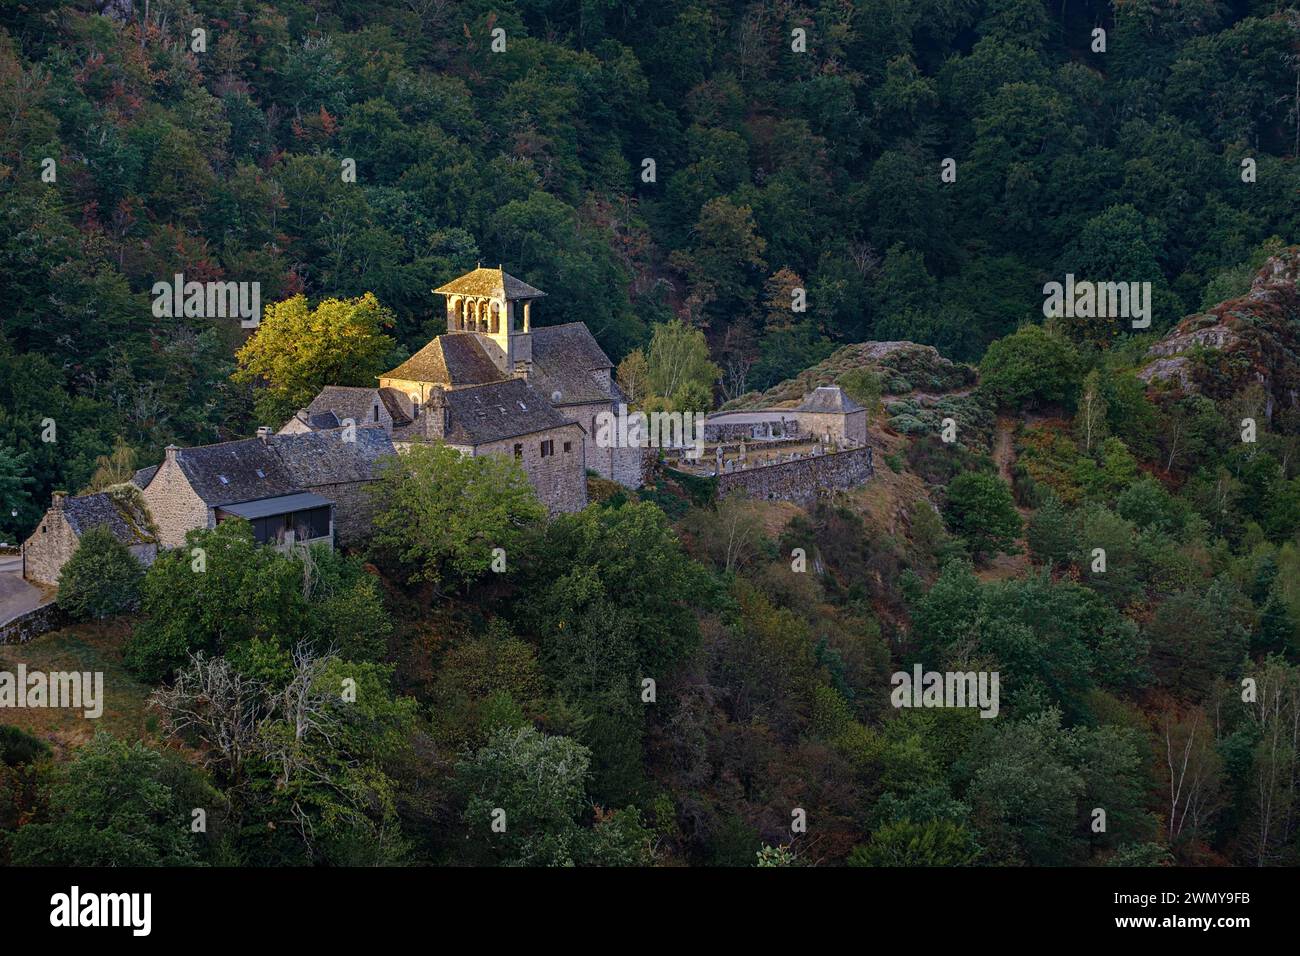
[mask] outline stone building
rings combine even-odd
[[[855,447],[867,444],[867,411],[843,392],[840,386],[818,386],[806,395],[797,407],[773,407],[751,410],[719,412],[709,415],[705,424],[704,435],[706,442],[734,441],[744,437],[759,440],[782,438],[799,438],[847,447]]]
[[[584,432],[581,427],[566,418],[523,379],[511,380],[448,390],[431,389],[428,403],[417,420],[394,430],[393,443],[400,451],[420,441],[441,441],[467,456],[491,454],[513,455],[521,465],[540,500],[554,513],[578,511],[587,504],[585,469],[583,459]]]
[[[440,426],[424,422],[427,410],[437,403],[458,437],[453,443],[466,454],[517,453],[543,501],[553,512],[581,508],[587,498],[574,492],[588,470],[631,487],[641,486],[644,457],[641,448],[599,448],[596,439],[596,416],[601,412],[615,413],[625,400],[613,377],[613,365],[582,322],[540,327],[532,326],[532,304],[546,294],[503,271],[481,267],[433,291],[446,297],[447,330],[400,365],[379,377],[378,388],[350,389],[327,387],[280,430],[285,433],[332,427],[348,417],[359,423],[365,418],[384,426],[398,446],[434,435]]]
[[[340,428],[274,436],[267,427],[255,438],[184,449],[168,446],[165,459],[151,475],[137,475],[144,484],[142,494],[157,529],[160,546],[179,547],[190,529],[215,527],[220,521],[239,516],[252,522],[255,539],[262,543],[359,543],[369,531],[372,511],[366,488],[376,478],[374,463],[382,456],[396,452],[390,438],[381,426],[364,426],[351,429]]]
[[[803,432],[811,436],[826,439],[835,444],[855,446],[867,444],[867,410],[855,402],[837,385],[818,387],[806,395],[801,404],[789,414],[798,421]]]
[[[22,573],[25,578],[37,584],[56,585],[61,570],[78,548],[82,536],[93,527],[104,526],[146,567],[157,557],[158,543],[150,517],[138,489],[132,486],[120,486],[98,493],[72,497],[61,491],[54,492],[51,506],[33,533],[22,545]]]
[[[411,418],[403,409],[403,394],[391,388],[328,386],[321,391],[307,408],[299,410],[280,430],[280,434],[298,434],[310,431],[337,428],[348,422],[354,425],[381,425],[390,435],[394,427],[410,423]]]

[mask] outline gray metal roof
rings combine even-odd
[[[236,504],[223,506],[218,510],[248,519],[277,515],[324,506],[329,506],[333,504],[330,500],[314,493],[300,493]]]

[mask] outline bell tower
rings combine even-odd
[[[476,269],[432,291],[446,297],[448,334],[470,333],[476,335],[497,366],[507,375],[528,372],[532,361],[531,338],[531,307],[534,300],[543,297],[545,293],[504,272],[500,265],[494,269],[481,267],[481,262]]]

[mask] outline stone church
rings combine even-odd
[[[532,305],[546,294],[497,268],[480,267],[433,291],[446,297],[447,330],[394,369],[379,376],[377,388],[327,387],[280,430],[288,434],[335,428],[343,424],[383,426],[399,451],[418,441],[441,440],[467,455],[512,454],[519,460],[539,496],[552,512],[580,510],[586,503],[586,471],[634,488],[641,485],[645,457],[641,448],[601,448],[596,443],[596,416],[601,412],[614,412],[626,401],[613,377],[613,365],[582,322],[533,327]]]

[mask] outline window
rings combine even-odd
[[[554,444],[553,440],[545,440],[540,443],[540,453],[542,458],[554,455]]]
[[[373,421],[378,422],[380,421],[380,409],[377,403],[373,405]]]
[[[569,441],[565,441],[563,444],[563,451],[566,453],[570,453],[572,449],[572,443]]]
[[[294,541],[301,542],[328,536],[330,529],[329,506],[324,506],[285,514],[254,518],[252,523],[255,540],[261,544],[283,544],[287,541],[289,531],[293,532]]]
[[[522,459],[523,455],[523,447],[522,443],[516,443],[513,447],[513,454],[516,459]]]
[[[418,419],[420,412],[420,402],[417,396],[412,396],[413,410],[413,417]]]

